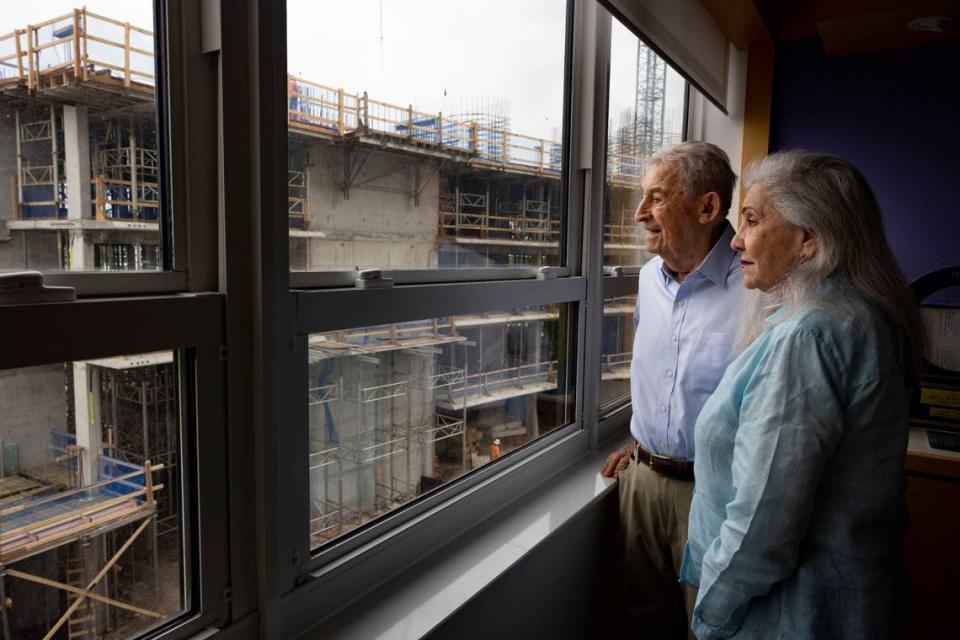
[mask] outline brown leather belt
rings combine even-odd
[[[638,444],[633,455],[637,456],[637,459],[645,464],[655,473],[671,478],[690,481],[694,481],[694,466],[692,461],[679,460],[649,452]]]

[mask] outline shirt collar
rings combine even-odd
[[[690,274],[699,273],[716,285],[725,287],[730,265],[737,252],[730,246],[735,232],[729,221],[724,221],[724,228],[722,234],[699,266]],[[665,284],[668,284],[671,280],[675,280],[674,275],[669,270],[661,258],[660,265]]]

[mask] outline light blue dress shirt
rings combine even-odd
[[[756,639],[897,638],[903,584],[900,545],[906,522],[903,470],[908,434],[909,394],[898,366],[895,342],[890,328],[873,306],[862,300],[844,303],[834,293],[826,293],[816,309],[788,316],[782,308],[771,318],[779,323],[768,329],[730,365],[718,387],[703,408],[696,427],[695,487],[681,580],[699,588],[692,628],[700,640],[719,638]]]
[[[735,230],[726,222],[724,232],[700,266],[679,284],[658,256],[644,266],[639,274],[638,293],[634,319],[635,329],[630,377],[633,414],[631,424],[631,434],[647,451],[689,461],[694,458],[694,424],[703,404],[716,387],[732,357],[732,346],[739,324],[745,293],[739,256],[730,246]]]

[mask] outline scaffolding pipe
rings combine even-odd
[[[52,169],[53,189],[52,200],[54,204],[54,218],[59,217],[60,202],[59,193],[59,170],[58,163],[59,151],[56,130],[56,117],[55,106],[50,104],[50,126],[51,148],[51,161]]]
[[[131,182],[131,213],[133,217],[140,218],[139,209],[137,164],[136,159],[136,138],[133,117],[129,117],[129,159]]]
[[[18,108],[15,112],[16,142],[16,161],[17,171],[16,178],[18,193],[18,198],[16,216],[17,220],[22,217],[22,204],[24,199],[22,179],[22,166],[23,162],[22,153],[22,138],[19,110]]]

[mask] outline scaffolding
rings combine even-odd
[[[304,170],[291,170],[288,170],[288,213],[289,225],[292,228],[303,229],[308,229],[307,202],[307,175]]]
[[[15,112],[17,178],[17,216],[24,219],[45,218],[61,218],[66,216],[63,174],[63,163],[57,113],[54,105],[50,105],[43,119],[23,122],[20,111]]]
[[[98,220],[129,220],[158,221],[160,195],[159,184],[160,161],[157,149],[145,145],[146,132],[137,130],[146,128],[137,124],[131,116],[124,122],[118,120],[108,122],[108,132],[103,147],[97,151],[94,170],[95,177],[94,218]],[[122,134],[125,130],[126,140]]]
[[[66,600],[66,609],[46,619],[46,637],[98,637],[133,621],[158,620],[169,616],[160,585],[161,541],[167,539],[163,553],[180,554],[180,487],[177,379],[172,353],[166,352],[79,362],[65,368],[67,401],[63,419],[76,427],[75,432],[53,429],[45,446],[42,464],[24,469],[17,451],[5,456],[0,481],[0,592],[0,602],[8,604],[7,596],[26,597],[25,586],[10,583],[11,579],[56,590]],[[13,639],[7,606],[3,606],[3,640]],[[137,574],[142,565],[153,581],[138,585]],[[131,603],[147,595],[152,590],[152,606]],[[32,618],[35,624],[43,621],[41,610]],[[0,450],[8,452],[12,443],[0,443]],[[122,557],[124,570],[120,574],[118,562]]]

